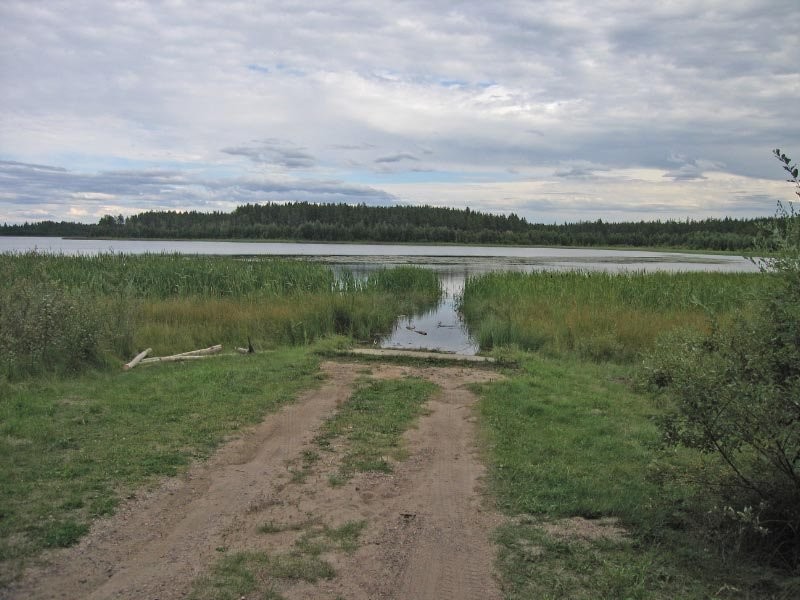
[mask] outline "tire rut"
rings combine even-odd
[[[466,384],[500,378],[495,372],[469,367],[413,367],[373,364],[325,362],[321,368],[327,378],[319,388],[306,393],[236,441],[223,446],[207,463],[195,465],[183,476],[166,480],[160,488],[121,507],[115,517],[97,523],[77,547],[47,554],[42,565],[31,569],[5,597],[32,599],[75,598],[129,600],[185,598],[196,578],[206,573],[223,550],[286,551],[296,537],[288,534],[263,535],[257,528],[266,522],[297,523],[315,519],[333,527],[349,521],[366,521],[359,548],[351,555],[335,553],[324,556],[336,567],[337,577],[315,583],[280,584],[280,593],[287,599],[343,597],[349,600],[381,598],[432,600],[501,598],[491,570],[495,552],[490,533],[503,520],[485,505],[482,488],[485,471],[476,450],[476,425],[471,408],[476,399]],[[405,436],[409,457],[396,465],[392,474],[361,473],[342,486],[330,487],[327,476],[337,465],[320,461],[301,483],[293,483],[287,464],[297,461],[304,450],[313,449],[312,439],[319,426],[351,394],[355,381],[367,370],[371,378],[425,377],[441,388],[427,404],[428,412]]]

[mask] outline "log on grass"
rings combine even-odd
[[[213,358],[213,355],[173,355],[171,356],[146,358],[141,361],[141,364],[151,364],[163,362],[176,362],[198,360],[203,360],[209,358]]]
[[[187,352],[176,354],[170,356],[202,356],[216,354],[222,351],[223,346],[219,344],[203,349],[195,350]]]
[[[152,351],[152,348],[148,348],[143,351],[135,356],[130,362],[123,365],[123,370],[127,371],[133,368],[138,364],[143,361],[148,354]]]
[[[140,362],[144,364],[150,364],[158,362],[176,362],[186,360],[203,359],[219,353],[222,349],[222,345],[215,345],[208,348],[191,351],[163,357],[153,357],[144,359]]]

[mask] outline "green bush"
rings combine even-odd
[[[68,292],[59,286],[48,283],[20,280],[0,292],[0,373],[10,378],[48,371],[76,371],[88,364],[100,361],[100,344],[101,324],[97,306],[81,293]]]
[[[667,445],[682,445],[716,457],[718,466],[684,474],[699,483],[707,499],[728,517],[740,515],[742,519],[721,518],[740,533],[736,543],[765,548],[769,552],[775,552],[792,565],[797,565],[800,555],[800,389],[800,315],[795,314],[793,322],[776,317],[790,308],[772,298],[773,312],[764,311],[754,317],[738,319],[729,326],[716,328],[709,334],[692,331],[677,332],[665,337],[646,365],[649,383],[668,392],[667,409],[658,422]],[[800,302],[795,298],[793,310],[797,313]]]
[[[15,379],[42,373],[70,374],[105,363],[109,353],[120,356],[130,354],[133,347],[134,317],[135,309],[130,299],[124,296],[97,298],[86,292],[68,289],[58,283],[20,279],[0,290],[0,377]]]
[[[779,251],[776,257],[763,261],[764,269],[777,273],[777,284],[766,286],[749,312],[742,311],[724,326],[714,326],[711,332],[685,331],[664,337],[646,363],[646,378],[652,386],[667,393],[667,409],[659,424],[666,444],[689,447],[716,458],[719,467],[684,473],[699,483],[702,491],[717,504],[714,528],[735,534],[735,546],[763,549],[771,558],[779,558],[793,569],[800,565],[800,235],[800,217],[791,209],[779,211],[779,227],[770,235]],[[777,150],[776,154],[797,183],[797,169]]]

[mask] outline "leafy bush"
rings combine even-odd
[[[105,302],[99,302],[88,294],[75,290],[67,290],[61,285],[44,281],[21,279],[0,290],[0,376],[13,379],[46,372],[73,373],[103,362],[106,350],[130,352],[132,336],[132,320],[128,303],[123,299]]]
[[[687,331],[666,336],[646,362],[647,380],[656,388],[667,392],[667,410],[660,423],[664,440],[670,445],[682,445],[716,457],[722,469],[691,473],[706,494],[714,497],[719,505],[717,526],[737,531],[737,545],[746,544],[760,548],[794,568],[800,565],[800,242],[800,217],[791,209],[780,209],[780,226],[769,235],[778,241],[778,255],[762,262],[764,269],[777,272],[778,285],[767,286],[757,298],[755,310],[741,312],[725,326],[715,326],[710,333]],[[797,170],[783,154],[775,152],[797,184]]]

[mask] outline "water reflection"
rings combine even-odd
[[[405,349],[419,349],[468,355],[475,355],[479,349],[477,342],[473,338],[457,310],[458,297],[463,290],[466,277],[466,273],[447,270],[438,270],[443,290],[443,297],[436,308],[419,314],[401,316],[391,333],[380,340],[380,348]]]

